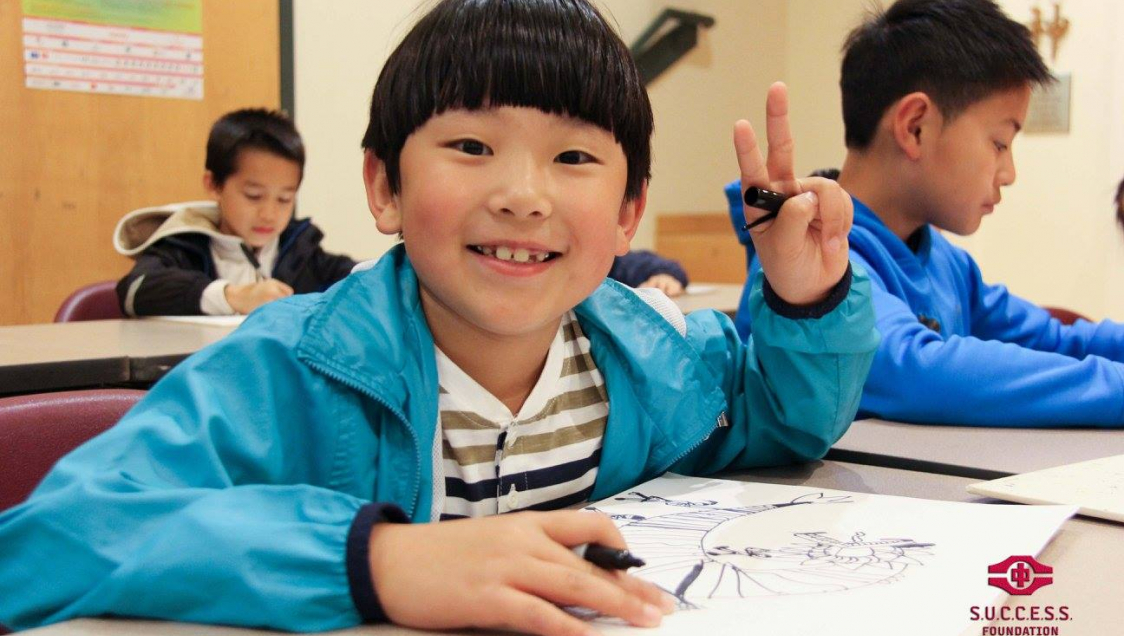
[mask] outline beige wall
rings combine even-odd
[[[703,33],[699,47],[649,87],[656,120],[648,215],[634,245],[651,248],[656,216],[662,212],[724,210],[721,186],[737,174],[730,142],[731,122],[742,116],[762,128],[764,95],[769,83],[781,78],[790,85],[792,124],[797,143],[797,171],[840,165],[844,154],[838,83],[839,48],[846,34],[874,0],[677,0],[603,0],[602,5],[617,23],[627,43],[667,4],[716,16],[717,26]],[[1124,239],[1113,224],[1110,205],[1112,187],[1124,173],[1124,49],[1115,38],[1124,10],[1115,0],[1084,0],[1062,4],[1072,26],[1053,68],[1073,73],[1072,125],[1069,135],[1024,135],[1015,145],[1020,180],[1005,193],[1004,201],[974,237],[953,239],[973,252],[989,281],[1004,281],[1015,292],[1039,303],[1064,305],[1096,317],[1124,317]],[[295,7],[297,121],[309,144],[309,169],[300,197],[301,212],[313,215],[328,233],[327,246],[363,257],[378,256],[394,241],[375,232],[363,196],[358,145],[365,123],[369,94],[383,60],[414,19],[411,3],[333,0],[330,14],[313,0],[296,0]],[[1027,20],[1034,0],[1001,0],[1004,7],[1018,20]]]
[[[633,246],[651,248],[654,242],[655,217],[663,212],[718,211],[726,208],[722,187],[739,174],[732,144],[733,122],[746,117],[759,130],[764,124],[764,97],[769,85],[784,77],[784,59],[775,52],[784,48],[785,34],[783,29],[749,29],[746,25],[784,25],[786,4],[783,0],[677,0],[672,6],[715,16],[716,27],[703,31],[698,46],[648,87],[655,117],[652,180],[649,193],[648,215],[637,236]],[[653,17],[669,2],[650,2]],[[634,0],[619,0],[609,5],[614,8]],[[625,29],[626,41],[633,41]]]
[[[383,61],[411,24],[412,4],[408,2],[357,0],[332,0],[329,12],[321,0],[296,0],[294,4],[295,88],[296,123],[305,140],[308,157],[305,177],[298,199],[299,213],[313,217],[326,234],[325,244],[329,249],[347,253],[357,258],[372,258],[389,249],[395,241],[378,233],[367,207],[361,175],[362,157],[360,142],[366,125],[370,94]]]
[[[784,53],[785,66],[784,81],[788,84],[790,97],[790,119],[796,146],[796,171],[802,175],[819,168],[840,167],[844,158],[843,131],[839,82],[840,49],[849,29],[860,22],[870,1],[862,0],[797,0],[789,2]]]

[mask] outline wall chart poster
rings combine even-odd
[[[647,563],[629,572],[656,584],[677,598],[678,609],[655,630],[633,629],[615,620],[595,618],[597,629],[605,634],[767,635],[826,634],[840,635],[961,634],[981,626],[971,620],[969,607],[988,607],[1005,599],[1004,592],[988,584],[988,566],[1014,554],[1037,555],[1075,510],[1073,506],[1017,506],[961,503],[834,491],[825,489],[685,477],[669,474],[587,507],[612,516],[633,554]]]
[[[22,20],[26,86],[35,89],[73,91],[138,96],[202,100],[204,73],[201,0],[22,0],[23,16]]]

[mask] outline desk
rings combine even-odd
[[[1124,525],[1076,517],[1067,522],[1039,556],[1041,561],[1054,567],[1054,584],[1040,589],[1031,597],[1009,597],[1007,606],[1067,605],[1073,620],[1058,624],[1062,636],[1103,635],[1117,631],[1122,614],[1115,584],[1124,568],[1124,551],[1110,547],[1119,546],[1124,538]],[[831,461],[824,461],[798,466],[756,470],[723,476],[728,479],[751,480],[779,484],[802,485],[860,492],[968,502],[995,502],[968,494],[964,488],[974,480],[966,478]],[[26,632],[38,636],[240,636],[274,633],[228,628],[155,622],[100,619],[81,619]],[[405,636],[431,633],[385,625],[362,627],[329,634],[384,636]],[[655,634],[659,631],[636,630],[636,635]],[[903,626],[902,634],[912,633],[911,626]],[[482,634],[487,632],[476,631],[461,633]],[[986,576],[986,570],[981,567],[981,576]],[[969,633],[980,634],[978,627]],[[1041,625],[1045,623],[1017,623]]]
[[[142,320],[104,320],[0,327],[0,395],[129,383],[152,383],[182,359],[229,334],[235,327]]]
[[[672,299],[685,314],[702,309],[714,309],[733,317],[737,310],[743,289],[743,284],[719,283],[693,283],[687,288],[696,287],[706,290],[698,293],[685,293]]]
[[[846,434],[834,446],[827,457],[834,460],[968,477],[985,480],[1124,453],[1124,429],[1040,429],[926,425],[901,423],[870,419],[854,422]]]
[[[0,395],[19,394],[120,384],[148,384],[156,381],[173,366],[191,354],[229,334],[235,327],[151,320],[104,320],[0,327]],[[674,300],[684,312],[708,308],[722,311],[732,316],[736,311],[743,286],[732,284],[705,284],[710,290],[702,293],[681,295]]]

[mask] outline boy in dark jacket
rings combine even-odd
[[[118,252],[137,260],[132,270],[118,283],[117,290],[122,311],[129,316],[162,315],[218,315],[245,314],[267,302],[294,294],[322,291],[349,273],[356,262],[346,256],[328,254],[319,246],[324,234],[308,220],[293,220],[294,200],[303,175],[305,157],[302,139],[289,118],[280,112],[261,109],[243,109],[226,114],[213,125],[208,140],[203,183],[212,200],[174,204],[131,211],[115,228],[114,245]]]

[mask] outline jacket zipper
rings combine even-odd
[[[349,387],[379,404],[395,416],[409,433],[415,445],[415,475],[417,475],[411,496],[411,509],[416,508],[416,503],[418,498],[421,473],[420,448],[420,442],[417,435],[409,425],[405,415],[398,409],[365,387],[350,379],[344,377],[332,370],[325,367],[314,359],[309,359],[310,366],[326,376]]]
[[[674,464],[688,455],[708,440],[715,431],[721,428],[725,428],[729,426],[728,418],[725,411],[722,411],[715,421],[715,426],[699,439],[661,468],[660,473],[665,473]]]

